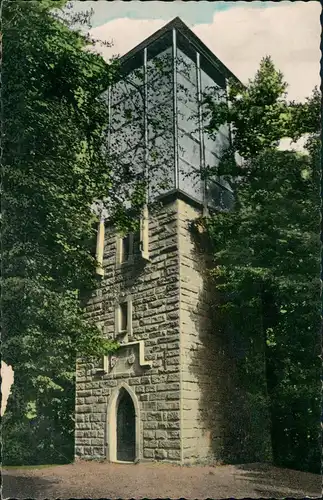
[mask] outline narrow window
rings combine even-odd
[[[130,234],[127,235],[121,239],[121,263],[128,261],[131,252],[130,245]]]
[[[148,208],[146,204],[143,209],[143,210],[140,221],[140,250],[142,258],[147,261],[149,260],[149,235],[148,237],[149,229],[149,221]]]
[[[132,298],[133,297],[129,296],[125,299],[121,299],[123,300],[116,305],[115,310],[115,337],[118,341],[122,343],[126,343],[129,341],[129,337],[132,337]]]
[[[122,332],[126,332],[128,329],[128,303],[126,302],[122,302],[119,307],[120,311],[119,317],[120,321],[119,325],[119,331]]]
[[[148,240],[149,225],[148,210],[147,206],[145,206],[141,215],[140,219],[140,223],[137,231],[128,234],[122,237],[118,236],[117,247],[117,264],[129,263],[129,264],[133,263],[136,257],[139,256],[143,259],[147,261],[149,260],[149,253],[148,249],[149,245]]]
[[[103,261],[104,252],[105,236],[105,228],[104,219],[101,215],[97,231],[96,253],[96,258],[97,262],[96,273],[101,276],[104,276]]]
[[[137,232],[133,233],[133,254],[136,255],[140,254],[141,250],[140,231],[138,230]]]

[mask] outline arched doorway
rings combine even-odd
[[[117,403],[116,435],[117,441],[116,446],[117,450],[117,461],[134,461],[136,457],[136,419],[135,408],[131,397],[127,390],[121,387]]]
[[[106,456],[108,460],[112,462],[119,461],[133,461],[140,460],[141,456],[140,412],[139,402],[135,393],[129,385],[122,381],[118,385],[112,392],[109,398],[107,408],[106,435],[107,439],[106,444]],[[126,409],[127,414],[127,405],[129,409],[128,420],[131,429],[131,422],[135,421],[135,432],[131,433],[135,442],[135,457],[131,460],[119,459],[117,455],[122,455],[117,452],[117,440],[120,446],[122,442],[127,443],[127,438],[120,435],[118,440],[118,418],[119,420],[119,432],[121,433],[123,415]],[[127,399],[122,401],[123,397],[130,397],[133,406],[131,407],[130,402],[126,403]],[[133,415],[134,410],[134,419],[130,416]],[[131,444],[129,450],[133,449]]]

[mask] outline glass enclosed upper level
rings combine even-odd
[[[149,182],[149,198],[153,199],[157,196],[177,190],[185,194],[199,203],[219,208],[231,208],[233,201],[233,195],[229,183],[218,177],[205,179],[204,172],[210,167],[217,165],[222,153],[229,145],[230,133],[228,126],[223,125],[211,139],[205,130],[206,120],[204,113],[203,103],[206,93],[217,101],[226,99],[226,84],[229,77],[235,77],[193,33],[180,19],[176,18],[120,59],[121,78],[108,90],[109,110],[109,151],[120,169],[130,170],[139,175],[144,174]]]

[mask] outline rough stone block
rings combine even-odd
[[[168,450],[167,454],[169,459],[178,460],[181,458],[180,450],[174,450],[170,449],[172,450]]]
[[[148,412],[147,415],[147,419],[148,421],[155,420],[157,421],[162,420],[162,414],[159,412]]]
[[[147,410],[147,411],[151,410],[153,411],[157,409],[157,403],[154,401],[150,401],[149,399],[149,402],[143,402],[142,405],[143,410]]]
[[[98,402],[98,398],[94,396],[90,396],[85,398],[85,402],[86,404],[90,404],[97,403]]]
[[[158,427],[161,429],[180,429],[180,422],[178,421],[161,421],[163,422],[158,422]]]
[[[144,439],[155,439],[156,437],[156,431],[154,430],[145,430],[144,429],[143,434]]]
[[[91,439],[91,445],[94,446],[102,446],[103,441],[102,438],[94,438],[96,439]]]
[[[166,450],[162,449],[158,449],[156,450],[155,451],[155,459],[160,460],[162,460],[167,458],[167,454]]]
[[[165,440],[161,440],[158,442],[158,446],[161,448],[180,449],[181,447],[180,440],[174,439],[163,439]]]
[[[149,421],[145,422],[145,429],[149,430],[152,429],[154,430],[157,429],[158,425],[160,425],[160,423],[151,421],[147,422]]]
[[[133,377],[129,379],[129,385],[137,385],[137,384],[139,385],[141,383],[141,379],[138,377]]]
[[[93,450],[93,456],[95,459],[95,457],[99,458],[104,457],[105,453],[104,446],[99,446],[101,447],[94,447]]]
[[[167,439],[168,435],[168,433],[164,430],[157,430],[155,435],[156,439]]]
[[[165,393],[155,392],[153,392],[149,394],[149,401],[165,400]]]
[[[178,411],[167,411],[169,412],[164,412],[164,420],[170,421],[177,420],[179,421],[180,419],[180,412]]]
[[[166,399],[169,400],[179,400],[180,398],[180,391],[178,390],[179,391],[175,391],[167,392],[166,395]]]
[[[155,455],[155,451],[151,449],[144,449],[143,454],[144,458],[149,458],[153,459]]]
[[[150,440],[144,439],[143,444],[144,444],[144,448],[156,448],[158,446],[158,442],[157,440],[149,439]]]

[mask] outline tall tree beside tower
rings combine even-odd
[[[2,138],[2,277],[2,359],[14,369],[15,382],[4,419],[2,435],[4,463],[26,463],[70,460],[73,456],[74,373],[76,352],[98,354],[116,347],[113,343],[103,342],[98,328],[84,319],[80,308],[79,293],[95,285],[95,258],[92,251],[95,217],[91,210],[92,201],[104,195],[112,200],[115,190],[102,148],[102,134],[106,125],[107,105],[97,97],[106,89],[116,72],[114,65],[108,67],[101,57],[86,50],[91,41],[70,26],[69,16],[60,17],[60,9],[66,2],[55,2],[55,16],[52,1],[18,2],[4,2],[2,6],[2,26],[3,38],[1,106]]]
[[[272,444],[275,464],[319,473],[320,469],[320,326],[321,318],[320,283],[320,153],[321,149],[320,132],[321,94],[316,88],[305,103],[288,102],[283,75],[275,69],[269,57],[263,59],[255,77],[245,88],[235,84],[231,85],[229,96],[231,105],[229,109],[213,102],[212,96],[205,96],[208,113],[208,128],[211,135],[215,133],[221,123],[230,122],[233,132],[232,148],[227,151],[218,167],[210,166],[209,173],[227,175],[235,187],[236,201],[234,210],[229,213],[217,213],[204,222],[212,242],[214,267],[211,272],[215,287],[221,297],[221,303],[214,304],[223,322],[223,327],[235,332],[244,351],[240,364],[241,381],[248,390],[249,400],[257,406],[262,397],[255,378],[252,354],[255,344],[264,339],[266,355],[261,361],[265,364],[268,404],[270,412]],[[283,151],[278,148],[280,140],[286,137],[296,140],[307,133],[307,140],[303,152]],[[245,159],[239,167],[234,160],[236,152]]]

